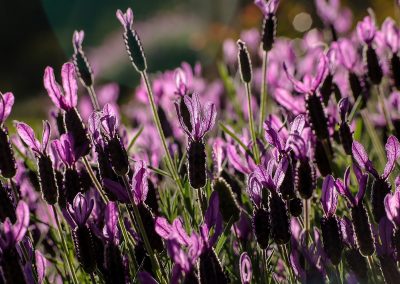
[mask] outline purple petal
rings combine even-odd
[[[387,179],[390,174],[393,170],[394,169],[396,160],[400,157],[400,144],[398,140],[395,136],[390,136],[387,141],[385,147],[387,155],[387,163],[384,169],[383,178]]]
[[[2,94],[0,92],[0,124],[2,124],[8,117],[11,112],[12,107],[14,103],[14,97],[12,93],[10,92],[6,92],[8,93]]]
[[[336,179],[335,183],[335,187],[339,194],[343,196],[348,200],[352,207],[357,205],[357,203],[350,191],[349,186],[350,167],[348,167],[345,172],[345,179],[344,177],[345,182],[343,183],[340,179]]]
[[[74,31],[73,38],[73,45],[76,53],[79,49],[81,49],[84,38],[84,31],[82,30],[80,31]]]
[[[132,187],[134,198],[134,202],[137,204],[144,202],[146,200],[148,191],[148,184],[147,177],[148,175],[145,162],[144,161],[140,161],[135,164],[135,171],[134,175],[132,179]]]
[[[117,197],[118,201],[125,203],[130,203],[130,201],[126,188],[123,186],[118,182],[116,182],[110,179],[105,178],[103,181],[105,187],[109,190]]]
[[[273,180],[274,183],[276,188],[279,189],[281,185],[284,180],[285,176],[289,163],[289,162],[286,156],[284,156],[279,163],[275,172],[275,174]]]
[[[37,154],[41,154],[40,143],[36,138],[33,129],[28,125],[22,122],[16,122],[16,129],[18,134],[23,142]]]
[[[72,108],[76,107],[77,103],[77,93],[78,87],[76,79],[75,68],[73,64],[74,63],[66,63],[62,66],[62,70],[61,72],[63,87],[65,94],[65,100],[67,107]]]
[[[360,40],[367,44],[371,43],[375,36],[376,30],[375,24],[371,16],[367,16],[362,20],[364,21],[359,22],[357,26],[357,33]]]
[[[155,223],[155,230],[159,236],[160,235],[164,240],[168,240],[173,230],[173,228],[166,218],[162,217],[157,217]]]
[[[74,154],[72,150],[72,144],[73,146],[72,138],[71,134],[62,134],[59,140],[53,140],[52,144],[60,158],[66,166],[70,166],[70,167],[75,163],[75,159]]]
[[[317,72],[316,76],[312,82],[311,91],[314,92],[321,84],[328,71],[328,60],[325,54],[322,53],[321,58],[321,59],[318,64],[317,68]]]
[[[216,118],[217,114],[215,106],[215,104],[209,102],[205,104],[203,112],[203,117],[201,131],[200,136],[204,136],[206,133],[212,129],[215,123]]]
[[[51,133],[51,129],[50,124],[47,120],[45,121],[43,121],[43,131],[42,136],[41,151],[43,152],[47,152],[47,149]]]
[[[278,149],[278,151],[282,153],[283,149],[283,142],[279,134],[272,126],[271,122],[268,120],[266,120],[264,124],[265,136],[266,141],[270,144],[274,146]]]
[[[57,108],[66,110],[68,108],[66,104],[65,99],[63,95],[60,87],[56,81],[55,79],[54,72],[53,68],[49,67],[46,67],[44,75],[44,85],[47,92],[50,98],[56,106]]]
[[[310,92],[310,88],[307,86],[302,82],[294,78],[294,76],[289,73],[287,69],[287,67],[285,63],[283,63],[283,68],[285,72],[287,77],[291,83],[292,83],[294,88],[297,92],[305,94]]]
[[[305,121],[305,116],[302,114],[301,114],[297,116],[296,117],[293,121],[290,128],[290,134],[294,134],[295,133],[301,135],[301,134],[303,131],[305,125],[306,119]]]
[[[254,204],[258,207],[262,206],[261,205],[262,197],[261,190],[262,192],[262,186],[260,182],[258,181],[257,176],[253,173],[252,172],[249,176],[248,181],[247,192]]]
[[[178,242],[182,245],[189,246],[190,242],[190,238],[183,227],[182,219],[179,217],[173,221],[172,227],[173,225],[174,235],[175,237]]]
[[[46,275],[47,261],[40,251],[36,250],[35,251],[35,264],[37,272],[38,282],[38,284],[44,283],[43,282],[43,281]]]
[[[120,10],[117,10],[116,15],[121,24],[123,25],[126,30],[132,28],[133,22],[134,17],[131,8],[128,8],[125,14]]]
[[[356,195],[355,200],[358,205],[362,200],[365,194],[367,185],[368,178],[368,174],[363,174],[356,164],[355,166],[355,164],[354,163],[353,168],[359,185],[359,189]]]
[[[378,242],[377,247],[377,252],[378,256],[389,255],[393,255],[394,249],[393,251],[392,240],[393,232],[394,228],[392,223],[390,222],[388,218],[384,217],[380,219],[379,226],[379,231],[380,245]]]
[[[400,228],[400,192],[396,191],[393,195],[389,193],[390,194],[387,194],[384,200],[385,209],[387,217],[397,228]]]
[[[113,240],[117,236],[118,228],[118,209],[117,204],[113,202],[109,202],[106,207],[105,214],[106,225],[107,231],[108,236],[112,238]]]
[[[305,105],[304,98],[301,96],[293,96],[290,92],[285,89],[281,88],[277,88],[274,92],[273,95],[277,103],[281,106],[295,115],[306,112],[305,111]]]
[[[356,247],[356,242],[355,242],[353,225],[349,218],[348,219],[345,215],[340,221],[341,230],[343,238],[343,241],[350,247]]]
[[[23,200],[19,201],[16,210],[17,221],[16,222],[12,227],[13,242],[16,243],[20,242],[23,238],[24,237],[29,225],[30,215],[28,206]]]
[[[251,260],[247,253],[245,252],[241,254],[239,262],[240,264],[239,270],[240,268],[241,283],[244,284],[250,284],[252,277],[252,265]]]
[[[344,121],[346,120],[346,114],[348,113],[350,105],[348,96],[347,98],[343,98],[339,101],[338,105],[340,112],[341,120]]]
[[[207,226],[209,229],[215,225],[216,224],[219,212],[219,197],[217,192],[213,191],[213,192],[210,197],[209,204],[209,206],[206,211],[205,216],[205,222]]]
[[[327,216],[331,216],[335,214],[337,206],[338,199],[337,197],[337,193],[335,189],[335,182],[334,178],[330,175],[327,175],[323,182],[321,200],[323,208],[324,211]]]
[[[352,151],[353,157],[359,166],[361,168],[366,170],[375,176],[379,176],[378,175],[375,169],[373,168],[372,163],[369,159],[367,154],[363,146],[363,145],[356,141],[353,141],[352,147]]]
[[[158,284],[158,283],[151,275],[151,274],[145,271],[140,271],[137,277],[140,284]]]

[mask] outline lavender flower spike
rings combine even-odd
[[[81,82],[86,88],[90,88],[93,84],[93,72],[85,54],[82,48],[82,44],[84,39],[84,31],[83,30],[79,31],[75,31],[73,35],[73,40],[72,40],[74,51],[73,60],[74,66],[75,64],[76,71]],[[97,109],[99,108],[97,98],[89,91],[93,103],[95,108]]]

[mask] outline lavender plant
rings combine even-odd
[[[41,142],[36,138],[35,129],[23,122],[15,121],[16,135],[6,121],[14,105],[14,95],[9,92],[0,95],[0,283],[202,283],[397,283],[400,275],[400,180],[398,162],[400,155],[400,91],[400,29],[393,19],[386,18],[380,28],[372,10],[352,31],[352,12],[335,0],[315,0],[316,11],[324,26],[323,30],[312,29],[299,39],[293,40],[277,36],[279,0],[255,0],[263,16],[260,32],[254,30],[242,32],[239,39],[227,39],[223,45],[223,62],[219,62],[218,77],[203,76],[200,63],[194,66],[184,63],[173,70],[148,75],[144,46],[134,25],[133,10],[117,11],[116,16],[123,27],[123,39],[129,58],[141,81],[130,101],[123,105],[117,104],[118,90],[115,84],[100,86],[83,48],[84,31],[74,32],[72,60],[61,67],[62,86],[58,85],[52,66],[44,70],[44,87],[55,107],[44,122]]]

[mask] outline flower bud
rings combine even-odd
[[[339,133],[340,141],[346,154],[348,155],[352,155],[352,147],[353,139],[351,131],[349,126],[347,122],[345,121],[344,121],[340,124],[339,129]]]
[[[219,202],[220,211],[222,215],[223,219],[226,223],[230,221],[233,222],[237,222],[240,217],[240,209],[234,196],[232,190],[230,186],[224,179],[220,177],[220,178],[216,179],[213,185],[214,191],[218,192],[220,203]]]
[[[294,182],[294,177],[293,170],[292,159],[288,159],[289,162],[286,171],[284,179],[279,189],[283,199],[286,200],[290,200],[296,197],[295,193]]]
[[[385,206],[384,204],[384,200],[387,194],[391,191],[391,187],[389,183],[383,179],[379,177],[374,180],[371,191],[371,197],[372,211],[374,218],[374,219],[378,224],[381,219],[381,218],[386,216]]]
[[[374,240],[372,234],[369,220],[366,209],[362,203],[361,203],[351,209],[352,221],[356,237],[357,244],[359,248],[360,252],[363,256],[369,256],[373,254],[375,250],[374,244]]]
[[[119,176],[125,176],[129,171],[129,162],[127,152],[118,135],[115,136],[107,141],[107,148],[109,155],[109,159],[111,163],[113,169],[115,173]]]
[[[16,172],[16,163],[11,145],[9,138],[7,129],[1,126],[0,127],[0,174],[5,178],[11,178],[15,176]]]
[[[65,197],[67,202],[72,204],[75,197],[78,193],[82,191],[81,189],[81,185],[79,177],[79,174],[76,169],[68,168],[65,171],[64,176],[63,185]]]
[[[267,52],[271,50],[275,41],[277,20],[275,15],[273,14],[269,14],[268,16],[264,17],[262,28],[262,33],[261,37],[262,45],[263,50]]]
[[[184,101],[183,97],[182,97],[179,102],[179,106],[181,117],[182,115],[182,120],[187,128],[190,133],[192,130],[192,126],[190,118],[190,113],[187,106]],[[191,96],[190,94],[189,96]]]
[[[141,217],[145,231],[149,240],[152,249],[156,250],[160,253],[164,248],[163,243],[161,237],[156,233],[155,228],[155,224],[153,216],[149,208],[145,204],[141,203],[138,206],[139,213]]]
[[[106,283],[126,283],[125,279],[126,271],[122,256],[118,246],[115,245],[111,243],[110,243],[105,246],[104,259],[104,263],[106,271],[106,279],[107,279]]]
[[[364,256],[360,254],[359,250],[355,249],[356,248],[352,248],[344,252],[344,257],[350,269],[356,276],[360,283],[367,283],[368,276],[367,274],[368,268],[366,260]]]
[[[159,209],[158,200],[159,198],[158,191],[155,186],[151,179],[148,179],[148,190],[147,197],[145,201],[146,205],[148,205],[152,212],[156,215],[159,213]]]
[[[250,56],[245,43],[243,41],[239,40],[238,39],[237,44],[239,49],[238,58],[239,65],[241,77],[243,82],[246,83],[250,83],[252,79],[252,68]]]
[[[325,252],[331,261],[333,265],[337,265],[340,263],[343,246],[343,241],[339,223],[336,216],[330,216],[328,217],[323,217],[321,221],[321,229],[323,241],[323,247]]]
[[[311,128],[319,140],[329,139],[329,134],[327,120],[322,102],[320,96],[314,93],[315,94],[308,94],[306,97],[306,109],[308,121],[311,125]]]
[[[281,245],[288,243],[290,240],[291,235],[290,226],[290,222],[287,210],[284,202],[277,192],[271,191],[271,196],[269,204],[270,204],[270,212],[271,232],[271,236],[274,240],[276,244]]]
[[[318,139],[317,139],[315,147],[315,152],[314,159],[315,157],[315,162],[321,175],[324,177],[332,173],[332,170],[330,164],[329,158],[324,148],[323,142],[322,142]]]
[[[53,205],[57,202],[58,198],[58,190],[54,170],[52,162],[48,155],[39,155],[38,159],[39,179],[41,191],[44,199],[48,204]]]
[[[0,181],[0,205],[1,203],[0,210],[0,222],[4,222],[6,218],[9,218],[10,220],[13,224],[16,222],[17,218],[15,209],[12,200],[11,196],[7,189],[3,187],[3,186]]]
[[[367,69],[368,76],[371,81],[372,84],[378,85],[381,83],[383,75],[382,69],[379,63],[379,60],[376,52],[372,45],[368,45],[365,50],[364,59],[366,61]]]
[[[79,114],[75,108],[73,108],[65,112],[64,122],[67,132],[72,134],[73,139],[73,143],[74,149],[73,149],[77,156],[84,156],[88,154],[91,146],[91,142],[85,127]]]
[[[72,236],[74,243],[76,254],[79,262],[85,272],[89,274],[94,272],[96,265],[96,261],[95,252],[92,234],[91,230],[86,226],[77,226],[72,232]]]
[[[139,73],[144,71],[147,69],[147,65],[145,56],[142,45],[140,39],[138,35],[134,29],[126,29],[123,36],[125,43],[126,48],[132,63],[135,68]]]
[[[109,157],[109,153],[108,146],[104,147],[104,149],[101,145],[97,144],[95,146],[95,150],[97,155],[98,167],[100,176],[102,183],[105,179],[109,179],[117,182],[118,178],[118,177],[115,173],[110,164]],[[110,201],[116,201],[117,199],[115,195],[103,184],[103,189]]]
[[[296,189],[299,193],[302,199],[307,199],[311,198],[314,190],[316,186],[315,173],[315,169],[313,165],[307,160],[298,160],[295,171],[295,183]]]
[[[320,92],[322,96],[324,105],[327,106],[331,95],[333,91],[333,75],[329,72],[326,77],[320,88]]]
[[[192,187],[196,189],[204,187],[206,184],[207,179],[206,174],[206,155],[204,142],[201,140],[199,141],[190,141],[188,147],[187,153],[188,157],[188,162],[189,180]]]
[[[210,248],[203,252],[200,256],[199,273],[200,271],[200,284],[210,284],[215,283],[224,284],[229,282],[224,272],[221,264],[213,248]]]
[[[270,226],[270,220],[268,211],[264,208],[263,207],[259,208],[255,208],[253,212],[253,216],[252,223],[254,234],[256,238],[256,240],[261,249],[265,249],[268,247],[271,227]]]
[[[77,74],[82,84],[86,87],[91,87],[93,84],[93,73],[90,65],[82,49],[78,49],[73,55],[73,63],[74,63]]]
[[[289,203],[288,204],[289,210],[290,215],[294,217],[298,217],[302,214],[303,208],[303,204],[301,199],[297,197],[296,197],[287,202]]]

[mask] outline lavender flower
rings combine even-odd
[[[240,267],[241,283],[244,284],[250,284],[252,276],[252,267],[251,260],[247,253],[245,252],[241,254],[239,262],[240,263]]]
[[[206,158],[205,147],[203,139],[206,133],[212,129],[215,123],[216,115],[215,105],[212,103],[206,103],[205,106],[201,106],[198,95],[193,93],[192,97],[186,96],[183,99],[190,116],[190,125],[185,121],[184,116],[178,103],[175,103],[176,111],[182,128],[187,135],[189,140],[188,143],[188,165],[190,185],[194,188],[202,188],[206,183]]]
[[[391,187],[387,180],[389,176],[394,169],[395,163],[399,159],[400,155],[400,144],[396,137],[390,135],[385,146],[387,157],[387,163],[385,166],[383,174],[379,175],[369,159],[367,154],[364,148],[361,144],[356,141],[354,141],[352,146],[353,156],[358,165],[374,176],[375,179],[373,184],[371,193],[372,211],[376,222],[379,222],[382,217],[385,216],[384,199],[386,195],[391,191]]]
[[[9,140],[8,131],[6,127],[5,129],[4,123],[10,114],[14,103],[14,96],[10,91],[4,94],[0,93],[0,156],[2,157],[0,160],[0,173],[3,177],[7,178],[11,178],[15,176],[16,172],[16,163],[11,145]]]
[[[63,86],[63,91],[56,81],[53,68],[49,67],[46,67],[44,77],[44,85],[50,98],[57,107],[58,108],[65,111],[64,120],[65,129],[72,135],[74,142],[74,151],[77,157],[85,156],[89,153],[90,147],[90,139],[87,133],[86,128],[83,123],[79,114],[76,109],[77,103],[77,94],[78,88],[76,80],[75,68],[72,63],[65,63],[62,67],[61,73]]]
[[[93,72],[89,63],[82,48],[82,44],[84,39],[84,31],[82,30],[80,31],[76,31],[74,32],[72,41],[74,50],[73,58],[73,62],[75,66],[76,70],[76,71],[81,82],[85,87],[91,87],[93,84]]]
[[[279,0],[273,0],[269,1],[261,0],[255,0],[254,2],[260,9],[264,15],[263,25],[262,26],[262,44],[263,50],[269,52],[272,48],[273,44],[275,40],[276,32],[276,16],[275,16],[277,8],[278,8]]]

